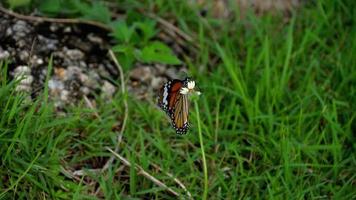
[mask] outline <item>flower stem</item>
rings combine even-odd
[[[200,116],[198,106],[198,104],[196,100],[194,102],[195,108],[197,115],[198,132],[199,136],[200,143],[202,156],[203,164],[204,182],[204,187],[203,198],[201,199],[205,200],[207,199],[208,189],[208,176],[207,165],[205,155],[203,140],[202,131],[201,132]]]

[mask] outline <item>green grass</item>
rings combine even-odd
[[[192,127],[187,135],[181,136],[175,134],[163,112],[155,107],[153,102],[143,102],[129,96],[129,116],[119,153],[133,164],[137,164],[186,198],[186,193],[165,174],[152,167],[152,162],[182,181],[195,199],[202,199],[206,191],[208,199],[355,199],[356,161],[355,151],[356,83],[356,51],[355,2],[351,1],[333,1],[329,0],[308,5],[294,13],[287,23],[279,16],[256,17],[252,15],[232,21],[198,17],[196,10],[183,3],[161,1],[156,4],[161,7],[159,15],[175,17],[184,31],[193,35],[200,48],[196,57],[185,58],[191,76],[195,78],[202,92],[195,109],[192,103],[190,119]],[[138,173],[134,167],[115,173],[123,164],[117,161],[103,174],[89,173],[78,180],[67,176],[63,168],[67,170],[100,168],[111,155],[105,147],[116,148],[116,132],[114,127],[119,127],[124,115],[124,96],[118,93],[111,104],[97,98],[97,111],[101,119],[96,118],[93,111],[87,108],[84,103],[67,109],[68,115],[63,117],[55,115],[54,109],[45,92],[32,103],[26,102],[26,95],[14,92],[15,82],[6,77],[7,63],[2,63],[0,78],[0,199],[131,199],[139,198],[156,199],[177,199],[169,193]],[[205,153],[206,165],[203,159]]]

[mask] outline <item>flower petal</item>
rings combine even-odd
[[[183,86],[180,90],[180,93],[184,95],[188,94],[189,90],[188,88],[184,87]]]
[[[194,89],[195,85],[195,81],[189,81],[188,84],[188,89],[190,90]]]

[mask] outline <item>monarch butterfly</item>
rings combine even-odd
[[[189,109],[188,94],[194,90],[195,85],[195,81],[189,79],[188,77],[183,80],[179,80],[177,79],[171,80],[164,84],[160,92],[158,105],[164,110],[171,119],[172,125],[175,130],[177,134],[186,134],[189,128],[188,117],[189,113]],[[197,93],[200,94],[200,92]]]

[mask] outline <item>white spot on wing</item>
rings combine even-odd
[[[163,100],[163,105],[167,105],[168,103],[167,99],[168,97],[168,88],[166,85],[164,88],[163,97],[162,102]]]

